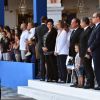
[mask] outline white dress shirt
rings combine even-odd
[[[20,39],[20,50],[26,50],[26,42],[28,39],[29,34],[28,30],[26,30],[22,32]]]
[[[59,55],[68,55],[69,53],[69,45],[68,36],[67,32],[63,29],[62,31],[58,30],[58,34],[56,39],[55,52],[56,53]]]
[[[88,27],[90,26],[86,26],[84,29],[84,32]]]
[[[100,22],[99,22],[95,24],[97,28],[98,24],[100,24]]]

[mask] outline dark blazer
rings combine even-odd
[[[88,41],[92,31],[91,27],[89,27],[84,31],[83,31],[80,37],[80,53],[79,53],[81,58],[84,58],[87,52],[88,46]]]
[[[56,40],[57,34],[57,30],[54,28],[53,27],[46,39],[46,46],[49,52],[50,51],[54,51],[55,49]]]
[[[47,25],[43,24],[41,25],[40,26],[36,28],[35,32],[35,36],[36,40],[37,40],[39,53],[43,52],[42,51],[43,43],[43,37],[45,34],[45,32],[46,34],[48,30]]]
[[[100,24],[98,24],[93,30],[90,37],[88,42],[88,46],[89,46],[92,52],[96,52],[97,54],[100,53]]]
[[[76,53],[75,52],[75,45],[77,42],[78,44],[80,40],[80,36],[83,30],[82,28],[78,28],[78,29],[74,31],[76,32],[72,32],[70,39],[70,45],[69,52],[69,56],[75,57]]]

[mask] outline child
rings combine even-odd
[[[81,58],[79,56],[79,45],[77,43],[75,46],[75,52],[77,53],[75,59],[75,70],[77,74],[78,78],[78,86],[76,87],[82,88],[84,85],[84,77],[83,79],[84,72],[84,68],[81,64]]]
[[[28,51],[26,55],[25,54],[26,58],[26,61],[32,63],[30,62],[35,62],[35,39],[31,38],[28,42]],[[34,61],[31,60],[34,59]]]

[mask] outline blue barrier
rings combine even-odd
[[[29,63],[14,62],[12,62],[0,61],[0,73],[1,85],[9,88],[15,88],[16,90],[17,86],[27,86],[28,84],[28,80],[30,79],[34,79],[35,77],[35,64]]]

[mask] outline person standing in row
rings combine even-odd
[[[73,57],[74,61],[75,59],[76,54],[75,49],[75,44],[79,44],[80,38],[80,36],[83,30],[84,29],[80,28],[80,20],[78,18],[74,18],[73,20],[72,18],[71,25],[72,29],[73,29],[70,39],[70,45],[69,52],[69,56]],[[78,80],[76,73],[75,74],[76,82],[72,85],[70,86],[73,87],[77,86]]]
[[[14,53],[16,62],[20,62],[21,58],[20,60],[21,56],[20,58],[20,52],[19,47],[20,39],[19,35],[16,34],[15,37],[15,42],[13,46]]]
[[[94,89],[96,90],[100,90],[100,13],[97,13],[97,12],[93,14],[93,19],[92,17],[93,22],[95,25],[94,29],[93,30],[89,39],[88,43],[89,49],[88,47],[88,52],[92,53],[93,60],[94,64],[94,68],[97,82],[98,85],[99,86]]]
[[[26,55],[26,48],[27,50],[26,46],[27,47],[28,36],[29,34],[27,29],[27,25],[24,23],[22,23],[21,26],[22,33],[20,39],[20,44],[21,58],[24,63],[26,60],[25,53]]]
[[[84,30],[81,35],[80,40],[80,54],[79,54],[81,58],[81,66],[85,67],[84,68],[87,81],[85,86],[84,87],[85,89],[94,88],[94,74],[92,66],[92,58],[91,54],[87,52],[88,46],[88,41],[92,31],[91,27],[89,26],[90,22],[88,17],[83,17],[85,18],[82,18],[81,22],[81,26]]]
[[[43,53],[42,46],[43,48],[43,36],[46,35],[44,34],[48,32],[48,29],[46,24],[47,22],[47,17],[43,16],[41,19],[42,22],[41,25],[36,28],[35,32],[35,36],[36,40],[38,43],[38,50],[40,58],[40,75],[41,73],[40,77],[41,77],[40,81],[45,81],[46,70],[45,65],[45,57]]]
[[[48,31],[44,36],[44,47],[42,48],[44,52],[45,58],[46,56],[47,70],[47,82],[53,82],[51,81],[58,82],[58,70],[57,65],[56,56],[54,56],[55,45],[56,41],[57,31],[53,26],[54,23],[52,19],[48,19],[47,22],[47,26],[49,30]]]
[[[57,57],[57,62],[58,70],[58,74],[60,79],[60,83],[66,83],[67,76],[67,72],[66,69],[67,71],[66,66],[66,60],[69,53],[69,45],[67,45],[68,41],[68,35],[65,29],[65,23],[61,20],[59,20],[57,24],[58,34],[56,40],[55,50],[55,54]]]
[[[4,31],[2,32],[3,36],[4,37],[2,37],[0,42],[2,50],[1,51],[3,55],[3,60],[6,61],[10,61],[10,56],[9,52],[10,48],[9,49],[10,45],[10,40],[7,36],[7,33]]]

